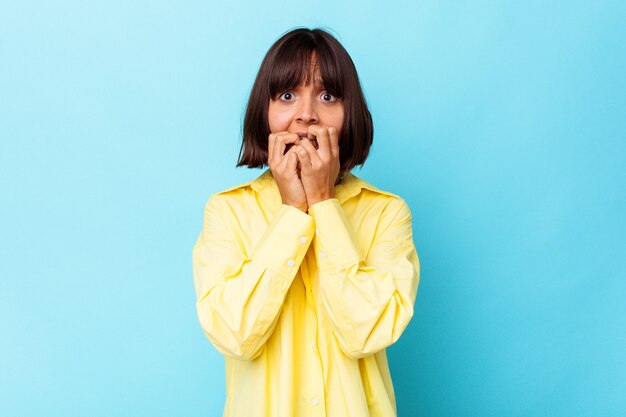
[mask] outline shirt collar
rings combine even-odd
[[[345,173],[341,182],[334,187],[334,197],[342,204],[347,200],[359,194],[363,188],[374,192],[394,196],[395,194],[381,190],[348,171]],[[272,174],[271,169],[267,168],[264,172],[255,179],[245,184],[242,184],[233,188],[249,186],[258,193],[266,193],[271,195],[276,199],[280,200],[280,192]]]

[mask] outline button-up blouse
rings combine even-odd
[[[412,216],[407,203],[399,196],[378,189],[348,171],[334,189],[334,197],[311,205],[307,213],[283,203],[271,170],[267,169],[256,179],[210,195],[204,209],[203,224],[192,253],[197,315],[204,334],[225,359],[226,398],[222,417],[298,417],[311,416],[344,417],[396,417],[396,402],[385,348],[397,341],[412,318],[419,280],[419,262],[412,236]]]

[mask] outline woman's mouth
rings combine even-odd
[[[309,137],[300,135],[300,138],[301,140],[308,139],[312,145],[313,145],[316,150],[319,149],[319,146],[316,139],[309,139],[307,138]]]

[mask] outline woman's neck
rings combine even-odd
[[[341,172],[340,172],[336,180],[334,185],[336,186],[337,185],[342,181],[342,178],[345,174]]]

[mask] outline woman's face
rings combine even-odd
[[[302,83],[293,89],[279,92],[277,97],[272,98],[269,103],[268,116],[271,133],[285,131],[306,135],[308,126],[315,125],[326,127],[335,127],[340,138],[344,119],[344,101],[325,91],[322,86],[319,71],[315,65],[315,56],[313,52],[310,71],[315,72],[314,82],[306,86]],[[313,139],[312,144],[318,149],[318,143]]]

